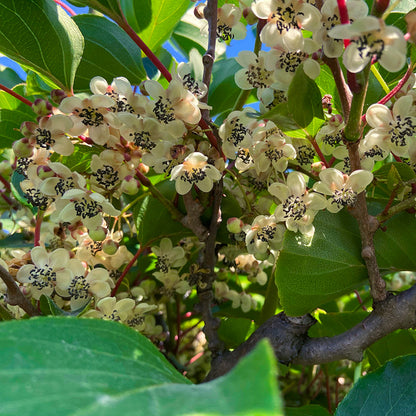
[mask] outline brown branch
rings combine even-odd
[[[218,2],[217,0],[208,0],[207,6],[204,9],[204,16],[208,22],[209,31],[208,44],[208,48],[206,52],[203,57],[204,72],[203,75],[203,81],[208,88],[210,84],[213,65],[215,58],[215,52],[217,32],[217,24]],[[201,112],[203,119],[209,122],[209,110],[202,110]],[[208,99],[208,92],[200,101],[206,103]]]
[[[207,339],[212,356],[214,358],[223,353],[225,347],[223,342],[219,339],[217,331],[220,324],[220,319],[213,316],[212,311],[213,294],[212,285],[216,278],[216,274],[214,270],[216,263],[216,254],[215,250],[218,227],[221,222],[221,205],[223,190],[223,181],[222,178],[219,182],[214,184],[212,195],[213,199],[212,206],[212,214],[211,221],[207,237],[205,241],[205,246],[202,258],[200,263],[202,268],[210,272],[203,274],[201,282],[198,288],[199,303],[198,308],[205,323],[203,330]]]
[[[13,277],[5,268],[0,265],[0,277],[6,285],[8,290],[7,295],[6,301],[11,305],[17,305],[23,309],[29,316],[36,316],[41,315],[33,306],[29,301],[22,293],[19,287],[16,283]]]
[[[338,93],[339,93],[342,109],[343,117],[345,121],[348,120],[352,99],[352,95],[350,90],[344,78],[338,59],[334,58],[329,58],[323,55],[323,61],[330,69],[335,81]]]
[[[362,360],[365,349],[380,339],[398,329],[408,329],[416,327],[416,286],[413,287],[395,296],[390,293],[386,299],[376,304],[374,310],[359,324],[339,335],[331,337],[310,338],[307,334],[308,329],[316,322],[310,315],[294,318],[281,313],[271,318],[254,332],[251,337],[232,352],[227,352],[217,357],[212,361],[211,370],[207,378],[208,381],[226,373],[263,338],[268,338],[278,360],[285,364],[314,365],[328,363],[339,360],[346,359],[358,362]]]
[[[370,286],[371,295],[375,303],[376,302],[383,301],[386,297],[386,286],[385,282],[381,276],[377,262],[374,244],[374,234],[379,227],[379,223],[376,217],[370,216],[368,212],[365,192],[361,192],[357,197],[356,205],[349,211],[356,219],[359,227],[362,245],[362,249],[361,254],[366,264]],[[348,142],[349,157],[351,166],[351,172],[361,168],[358,146],[358,142]]]
[[[200,241],[204,241],[208,235],[208,231],[202,223],[200,218],[205,208],[198,202],[193,199],[191,192],[186,193],[188,194],[183,195],[183,199],[187,213],[187,214],[180,219],[180,221],[185,227],[189,229],[197,236]]]

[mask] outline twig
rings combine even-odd
[[[215,53],[217,29],[218,0],[208,0],[207,5],[204,9],[204,15],[208,23],[209,30],[208,43],[208,48],[206,52],[203,57],[203,63],[204,67],[203,80],[204,84],[209,88],[210,83],[211,79],[212,70],[215,59]],[[206,109],[201,111],[202,116],[205,120],[209,122],[209,110]],[[207,102],[208,98],[208,92],[201,100],[201,102]]]
[[[27,99],[24,97],[18,94],[12,90],[1,84],[0,85],[0,90],[2,90],[6,92],[19,100],[25,104],[31,107],[32,107],[32,102]]]
[[[6,285],[8,290],[7,295],[6,301],[11,305],[17,305],[23,309],[29,316],[39,316],[40,314],[33,306],[25,296],[21,292],[13,277],[5,268],[0,265],[0,277]]]

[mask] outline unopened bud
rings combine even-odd
[[[140,83],[139,86],[140,93],[145,96],[149,96],[149,93],[147,91],[145,86],[147,81],[144,81]]]
[[[54,173],[50,167],[44,165],[38,166],[37,171],[38,176],[40,179],[44,179],[55,176],[54,175]]]
[[[30,121],[26,121],[22,123],[20,127],[20,131],[24,136],[28,138],[28,137],[32,136],[38,126],[39,125],[35,123]]]
[[[32,108],[35,113],[39,116],[46,116],[52,113],[53,107],[51,103],[47,100],[42,99],[38,98],[39,99],[36,99],[32,105]]]
[[[249,25],[251,25],[255,24],[258,20],[258,19],[254,14],[251,9],[252,8],[246,7],[243,11],[243,16],[246,20]]]
[[[33,148],[26,139],[22,139],[15,141],[12,146],[13,151],[16,156],[16,157],[20,158],[25,157],[31,157],[33,154]]]
[[[102,246],[102,251],[108,255],[114,255],[117,251],[119,246],[118,243],[113,240],[109,239],[107,240],[105,240]]]
[[[51,101],[57,105],[59,105],[63,99],[67,97],[67,94],[61,89],[55,89],[50,92]]]
[[[89,230],[88,233],[90,238],[94,241],[103,241],[106,237],[106,235],[107,233],[105,228],[100,226],[93,230]]]
[[[326,170],[324,163],[321,161],[310,164],[312,165],[311,166],[311,173],[314,175],[318,176],[320,172],[322,172],[325,168]]]
[[[329,121],[329,125],[335,127],[337,127],[341,125],[343,121],[342,116],[338,114],[337,114],[333,116],[332,116],[330,120]]]
[[[138,192],[140,187],[140,183],[135,178],[130,175],[127,175],[121,183],[120,188],[121,192],[130,195],[136,195]]]
[[[6,160],[4,160],[0,162],[0,174],[7,177],[8,176],[12,173],[12,168],[10,162]]]
[[[198,19],[204,19],[204,9],[206,5],[203,3],[200,4],[194,8],[194,16]]]
[[[243,221],[238,218],[234,217],[227,219],[227,230],[231,233],[235,234],[239,234],[241,232],[244,225]]]

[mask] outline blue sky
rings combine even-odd
[[[252,31],[248,27],[246,39],[238,41],[232,40],[230,44],[227,48],[227,52],[226,53],[227,57],[236,57],[241,50],[253,50],[253,47],[255,39]],[[6,57],[0,57],[0,64],[11,68],[15,70],[22,79],[26,79],[26,75],[24,71],[20,67],[20,66],[8,58]],[[185,58],[180,54],[167,42],[164,46],[174,57],[178,62],[184,61]],[[87,12],[89,8],[85,7],[81,8],[73,6],[66,1],[63,2],[67,3],[77,14],[82,14]]]

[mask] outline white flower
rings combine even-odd
[[[328,31],[340,24],[339,10],[337,0],[325,0],[321,9],[322,19],[322,25],[320,29],[314,32],[313,39],[318,43],[323,45],[323,50],[325,55],[330,58],[335,58],[341,56],[343,51],[343,41],[340,39],[336,39],[332,37],[328,36]],[[350,21],[354,21],[360,18],[367,16],[368,12],[368,7],[364,0],[347,0],[346,5]]]
[[[279,199],[282,202],[277,207],[274,214],[277,221],[284,221],[288,229],[295,232],[299,230],[302,234],[309,235],[313,234],[314,230],[312,223],[315,216],[318,211],[326,207],[326,200],[323,196],[313,192],[307,192],[305,179],[302,174],[298,172],[290,172],[287,178],[287,185],[280,183],[274,183],[270,185],[268,189],[271,194]]]
[[[256,88],[261,90],[269,87],[273,82],[273,71],[267,70],[265,67],[265,51],[260,51],[258,57],[254,52],[248,51],[240,51],[236,60],[243,68],[236,72],[235,77],[235,81],[238,87],[244,90]]]
[[[121,211],[116,210],[112,205],[105,197],[98,193],[92,193],[89,191],[81,189],[70,189],[64,194],[60,200],[56,202],[56,206],[59,217],[62,222],[73,223],[80,221],[91,231],[102,225],[103,219],[103,214],[105,213],[112,216],[118,216]]]
[[[414,141],[416,132],[416,117],[412,116],[413,112],[413,100],[411,96],[407,95],[398,99],[394,105],[392,111],[384,105],[380,104],[374,104],[369,107],[366,114],[366,119],[369,125],[373,128],[366,135],[364,141],[365,146],[370,147],[376,145],[386,151],[390,151],[399,156],[408,157],[408,147],[410,142]]]
[[[161,242],[159,247],[155,246],[151,248],[153,252],[157,257],[156,267],[159,271],[167,273],[171,267],[179,267],[183,266],[186,262],[185,252],[183,248],[178,246],[173,247],[172,242],[169,238],[162,238]]]
[[[222,147],[224,153],[227,158],[232,159],[236,159],[236,153],[241,148],[249,148],[252,143],[252,132],[250,127],[254,127],[255,122],[247,116],[247,110],[242,111],[234,111],[229,114],[219,129],[219,135],[223,141]]]
[[[356,201],[357,195],[364,190],[373,179],[373,174],[365,170],[356,170],[349,176],[333,168],[329,168],[320,172],[319,176],[322,181],[315,183],[313,189],[318,192],[329,196],[327,203],[327,210],[333,213],[340,211],[345,206],[353,206]]]
[[[31,251],[31,256],[33,264],[27,264],[21,267],[18,271],[16,277],[17,280],[22,283],[29,283],[33,288],[32,295],[35,299],[39,299],[42,294],[49,296],[51,296],[55,288],[57,280],[62,279],[72,279],[72,271],[67,267],[69,263],[70,259],[68,251],[60,247],[49,254],[44,247],[39,246],[33,248]]]
[[[110,295],[111,289],[114,285],[107,270],[102,268],[95,268],[87,273],[81,261],[77,259],[71,259],[67,267],[72,272],[72,276],[68,275],[58,277],[56,281],[56,291],[58,295],[64,298],[70,298],[70,302],[71,310],[77,310],[82,308],[87,305],[87,304],[93,295],[97,300]]]
[[[183,163],[173,168],[171,174],[171,180],[175,180],[176,191],[180,194],[183,195],[189,192],[194,184],[203,192],[209,192],[213,186],[213,181],[217,181],[221,179],[221,174],[213,165],[207,164],[208,157],[198,152],[194,152],[187,156]]]
[[[109,108],[114,112],[119,113],[123,112],[143,114],[145,113],[145,108],[149,99],[141,94],[135,94],[129,81],[123,77],[114,78],[110,86],[103,77],[97,76],[90,80],[90,88],[93,94],[98,95],[105,95],[110,97],[114,100],[115,105]]]
[[[343,131],[345,124],[340,117],[336,115],[337,116],[332,117],[330,121],[321,128],[316,135],[315,139],[324,155],[332,155],[335,148],[342,142],[343,138]]]
[[[166,90],[158,82],[151,80],[145,81],[144,87],[149,95],[154,99],[149,105],[149,113],[155,117],[162,123],[166,124],[177,123],[179,121],[193,125],[198,124],[201,118],[201,115],[199,106],[206,107],[199,103],[197,98],[188,90],[183,86],[182,82],[179,78],[173,79]]]
[[[73,96],[65,98],[60,104],[59,109],[65,113],[73,113],[70,117],[74,124],[73,128],[68,133],[77,136],[83,134],[88,131],[90,138],[97,144],[104,145],[111,139],[109,127],[120,128],[120,123],[115,114],[111,111],[111,107],[115,106],[114,100],[106,95],[95,95],[81,100],[79,97]]]
[[[246,27],[240,20],[242,16],[242,10],[233,4],[229,3],[224,5],[220,8],[218,8],[217,15],[217,37],[222,40],[227,41],[233,39],[240,40],[245,38],[246,34]]]
[[[255,218],[251,226],[246,226],[242,229],[246,232],[246,238],[245,240],[248,253],[253,254],[258,260],[264,260],[269,256],[268,249],[276,250],[280,250],[285,230],[284,225],[278,223],[275,216],[270,216],[260,215]]]
[[[384,68],[391,72],[397,72],[402,68],[406,60],[406,42],[402,32],[395,27],[385,25],[384,21],[373,16],[368,16],[357,20],[350,24],[337,25],[328,32],[329,36],[336,39],[350,39],[350,43],[344,52],[343,58],[343,62],[348,71],[355,73],[362,71],[367,64],[375,57]]]
[[[89,310],[82,316],[86,317],[103,318],[101,319],[119,321],[125,322],[132,313],[135,307],[135,302],[132,298],[127,298],[117,301],[115,297],[105,297],[98,302],[96,306],[98,308],[95,310]]]
[[[182,81],[182,83],[186,89],[187,89],[199,99],[205,96],[208,90],[207,86],[203,82],[195,80],[196,79],[192,76],[190,64],[184,62],[180,62],[177,67],[177,74]]]
[[[288,48],[292,42],[297,43],[302,36],[301,29],[313,31],[320,27],[321,16],[319,10],[312,5],[302,0],[259,0],[251,5],[252,11],[258,18],[267,20],[268,22],[262,30],[260,36],[261,41],[267,46],[272,47],[280,37]]]

